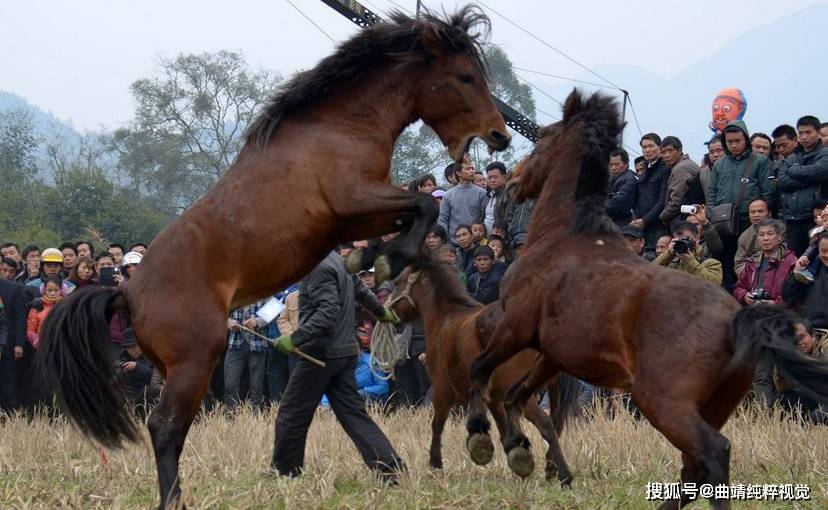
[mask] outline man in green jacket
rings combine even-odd
[[[716,285],[722,285],[722,263],[710,257],[701,243],[701,229],[692,223],[680,222],[673,229],[673,237],[667,250],[657,257],[651,264],[668,267],[686,272],[700,277]]]
[[[750,226],[748,213],[750,203],[757,199],[763,199],[772,210],[776,202],[776,190],[770,178],[773,174],[771,161],[763,155],[754,153],[749,142],[749,133],[744,121],[738,120],[729,123],[723,133],[725,141],[725,156],[716,162],[710,172],[708,195],[708,211],[719,205],[735,202],[743,179],[746,179],[746,191],[739,207],[739,223],[737,236],[723,240],[724,252],[721,259],[723,263],[723,284],[728,291],[732,291],[736,281],[734,269],[734,259],[736,252],[738,234]],[[752,168],[749,176],[743,177],[747,165],[752,159]]]

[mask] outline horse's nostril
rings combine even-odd
[[[492,130],[490,133],[490,137],[493,141],[500,142],[505,141],[508,139],[507,135],[496,130]]]

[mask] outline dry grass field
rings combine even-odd
[[[583,509],[654,508],[659,504],[646,500],[646,482],[672,482],[678,479],[679,455],[651,426],[624,415],[611,421],[602,417],[571,422],[563,438],[563,448],[576,477],[571,491],[544,481],[542,467],[543,442],[534,430],[530,431],[536,457],[536,473],[523,483],[510,474],[501,451],[497,451],[494,464],[484,468],[472,465],[463,447],[465,436],[460,419],[451,421],[444,436],[444,470],[436,473],[427,467],[427,451],[430,435],[430,412],[425,409],[375,417],[408,464],[409,472],[398,487],[381,487],[366,468],[329,411],[320,410],[310,432],[304,477],[294,480],[275,478],[266,472],[271,453],[275,412],[257,414],[245,409],[231,420],[219,412],[199,418],[191,431],[182,458],[185,502],[189,508],[249,509],[254,508],[488,509],[493,508]],[[158,505],[154,462],[148,440],[121,451],[110,452],[108,465],[103,465],[95,447],[64,422],[33,421],[16,416],[0,424],[0,508],[148,508]],[[802,483],[811,485],[811,501],[785,502],[752,501],[734,503],[734,508],[828,508],[828,427],[803,427],[791,422],[744,412],[730,420],[724,431],[733,443],[731,483],[758,484]],[[708,508],[706,500],[687,508]]]

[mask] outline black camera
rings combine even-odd
[[[674,250],[676,254],[683,254],[692,252],[695,248],[696,244],[695,239],[689,237],[685,237],[679,239],[674,242]]]
[[[760,289],[756,289],[752,292],[748,294],[754,301],[769,301],[773,300],[772,296],[765,289],[761,288]]]

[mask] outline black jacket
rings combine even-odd
[[[499,290],[500,282],[507,268],[506,264],[499,262],[495,262],[490,271],[486,273],[475,272],[469,275],[467,281],[467,290],[472,297],[479,302],[484,304],[488,304],[499,299]]]
[[[26,344],[26,331],[27,323],[28,305],[31,299],[23,286],[14,282],[0,279],[0,298],[4,303],[6,335],[0,335],[0,342],[6,341],[2,346],[4,351],[4,357],[12,354],[13,348],[17,346],[22,347]]]
[[[628,169],[621,174],[610,179],[610,190],[606,210],[609,217],[620,227],[628,225],[632,220],[632,210],[635,206],[637,194],[637,176],[630,170]]]
[[[815,328],[828,328],[828,269],[821,264],[814,277],[814,282],[808,285],[798,282],[792,273],[786,280],[782,290],[783,301],[790,305],[803,304],[802,315],[810,321]]]
[[[354,334],[355,298],[373,314],[380,318],[384,313],[384,309],[379,303],[375,295],[356,276],[348,273],[343,260],[337,253],[332,252],[313,269],[301,283],[299,293],[299,310],[300,326],[292,335],[294,345],[312,356],[331,359],[355,356],[360,352]]]
[[[663,225],[659,217],[665,206],[667,190],[667,186],[669,178],[669,170],[664,162],[659,158],[654,165],[647,168],[639,179],[637,185],[638,192],[635,209],[637,217],[644,220],[645,228],[648,228]]]
[[[796,152],[788,156],[779,169],[777,185],[781,195],[783,219],[788,220],[797,220],[810,219],[812,215],[812,210],[817,201],[826,197],[826,187],[828,187],[828,149],[820,144],[813,150],[806,153],[800,146]]]

